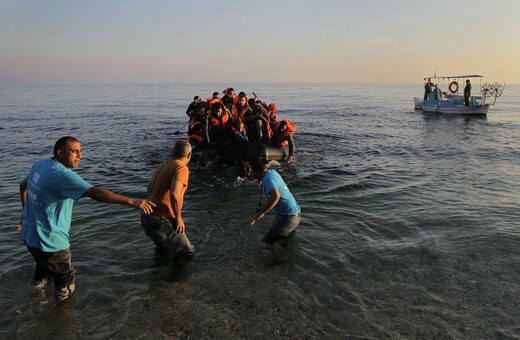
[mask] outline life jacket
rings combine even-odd
[[[254,139],[259,140],[259,136],[256,135],[256,130],[255,123],[258,119],[262,121],[262,129],[263,127],[262,136],[262,140],[259,141],[263,143],[269,142],[267,141],[271,139],[273,132],[270,126],[268,118],[263,114],[260,115],[257,115],[253,117],[251,125],[249,127],[249,132],[253,138],[251,139],[256,140]]]
[[[274,103],[270,103],[268,107],[268,109],[269,113],[274,114],[278,113],[277,112],[277,109]]]
[[[190,140],[192,140],[195,145],[202,143],[205,141],[205,136],[204,125],[199,121],[195,121],[190,127],[188,131],[188,136]]]
[[[287,138],[296,131],[296,127],[292,121],[288,120],[282,120],[275,125],[274,130],[273,142],[277,145],[282,146],[287,146],[288,144]],[[281,126],[282,122],[286,122],[286,127],[285,131],[280,131]]]
[[[270,103],[268,107],[269,116],[270,124],[271,122],[271,126],[274,130],[275,125],[281,120],[277,117],[277,109],[274,103]]]
[[[249,110],[249,107],[247,106],[245,107],[239,112],[238,117],[242,122],[243,123],[245,124],[246,122],[245,116],[246,112],[250,111]]]
[[[231,107],[231,114],[234,120],[238,120],[239,119],[239,115],[240,113],[237,106],[234,103]]]
[[[208,98],[207,101],[209,107],[207,111],[206,112],[209,116],[211,113],[211,108],[212,108],[214,104],[219,103],[223,104],[221,98],[217,98],[213,99],[214,98]]]
[[[211,129],[214,131],[222,132],[223,131],[227,128],[231,121],[230,120],[230,115],[228,111],[224,111],[220,117],[215,117],[212,115],[209,116],[209,122],[211,125]]]

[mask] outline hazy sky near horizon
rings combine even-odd
[[[0,84],[167,83],[302,83],[414,83],[429,75],[478,73],[485,75],[488,82],[520,83],[520,0],[442,0],[428,1],[406,0],[330,0],[316,1],[304,0],[220,1],[200,0],[186,1],[156,0],[144,1],[127,0],[99,1],[0,0]]]

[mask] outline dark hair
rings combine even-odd
[[[79,142],[79,140],[74,137],[70,136],[64,136],[57,140],[57,141],[54,146],[53,154],[56,155],[58,150],[62,149],[69,141],[72,142]]]
[[[249,98],[248,100],[248,104],[252,109],[256,104],[256,102],[254,98]]]
[[[199,96],[196,96],[193,98],[195,102],[196,101],[199,99]]]
[[[250,162],[252,172],[253,171],[259,173],[263,173],[266,168],[266,163],[264,158],[262,157],[260,157]]]
[[[216,115],[217,112],[220,107],[223,111],[222,114],[224,114],[225,106],[220,102],[216,102],[216,104],[215,102],[211,108],[211,113],[213,116]]]
[[[246,92],[240,92],[238,96],[241,97],[246,97],[248,96],[244,93]]]

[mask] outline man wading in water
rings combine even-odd
[[[94,186],[85,181],[71,169],[78,167],[82,156],[82,151],[80,141],[73,137],[67,136],[59,139],[54,146],[53,157],[41,160],[34,164],[29,174],[20,184],[20,194],[23,208],[22,219],[18,226],[21,236],[29,251],[36,261],[36,268],[32,283],[33,287],[37,289],[43,289],[51,277],[54,281],[56,301],[64,301],[71,297],[75,289],[75,271],[72,267],[69,234],[71,223],[73,202],[85,196],[104,203],[127,205],[140,209],[145,214],[151,213],[154,205],[151,201],[135,199],[120,195],[99,187]]]
[[[267,199],[265,205],[261,208],[256,217],[249,222],[252,226],[267,214],[270,210],[274,210],[276,214],[275,219],[270,228],[265,238],[266,242],[273,242],[288,237],[298,226],[301,220],[301,210],[295,199],[282,178],[276,170],[267,168],[263,159],[259,159],[251,164],[251,170],[254,176],[260,181],[263,193]]]

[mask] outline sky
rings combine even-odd
[[[437,0],[431,1],[409,0],[251,0],[233,1],[191,0],[187,1],[165,0],[136,1],[132,0],[0,0],[0,85],[42,84],[161,83],[420,83],[425,76],[457,74],[484,74],[486,81],[520,84],[520,0]]]

